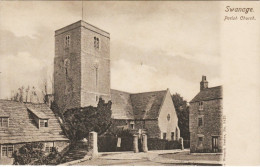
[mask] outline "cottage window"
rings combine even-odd
[[[2,145],[2,151],[1,149],[2,153],[2,156],[5,157],[12,157],[13,152],[14,150],[13,149],[13,145]]]
[[[171,132],[171,140],[174,140],[174,132]]]
[[[45,152],[49,153],[54,152],[54,143],[45,143]]]
[[[40,119],[40,127],[48,127],[48,120]]]
[[[203,118],[201,117],[199,118],[198,119],[198,125],[199,127],[203,125]]]
[[[166,137],[167,133],[163,133],[163,139],[166,140]]]
[[[70,35],[67,35],[65,38],[65,45],[67,48],[70,44]]]
[[[199,110],[203,110],[203,102],[199,102]]]
[[[134,121],[131,121],[130,124],[130,128],[132,129],[136,128],[134,126]]]
[[[0,117],[0,127],[8,127],[9,126],[8,123],[9,125],[9,120],[8,119],[10,118],[6,117]]]

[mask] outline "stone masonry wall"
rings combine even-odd
[[[198,151],[208,152],[212,151],[212,136],[219,136],[219,148],[222,149],[223,142],[223,138],[222,131],[223,133],[222,118],[223,114],[222,109],[222,99],[218,99],[216,100],[204,101],[203,104],[203,110],[199,112],[199,102],[193,103],[190,104],[190,113],[189,117],[190,123],[189,121],[190,129],[190,151],[193,152],[200,152]],[[199,127],[198,124],[198,120],[199,116],[203,118],[203,125]],[[203,137],[202,145],[199,146],[199,136]]]

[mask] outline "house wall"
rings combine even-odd
[[[223,120],[222,103],[222,99],[215,99],[217,100],[204,101],[203,104],[203,110],[199,112],[199,102],[191,103],[190,106],[189,124],[190,126],[190,151],[193,152],[211,152],[212,150],[212,136],[219,136],[219,148],[222,149],[223,143],[223,126],[222,122]],[[200,128],[198,125],[198,120],[199,116],[203,118],[203,124]],[[199,136],[203,136],[203,141],[199,143]]]
[[[180,136],[180,132],[178,126],[178,119],[172,99],[169,91],[167,91],[164,101],[161,107],[161,110],[159,115],[158,122],[159,128],[161,132],[161,138],[163,137],[162,134],[165,133],[166,133],[166,138],[167,140],[171,140],[171,132],[174,132],[174,140],[178,140]],[[168,113],[170,116],[170,120],[167,119]],[[177,137],[176,135],[177,133]]]

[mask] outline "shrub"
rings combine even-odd
[[[153,138],[149,138],[148,141],[148,150],[164,150],[177,149],[181,149],[181,145],[179,141],[169,141],[162,139]]]
[[[36,142],[34,143],[28,143],[21,147],[19,150],[15,151],[13,155],[14,159],[14,165],[44,165],[57,164],[58,159],[60,159],[60,155],[57,150],[58,149],[54,148],[53,152],[47,155],[43,150],[43,143]]]

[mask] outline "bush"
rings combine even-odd
[[[101,152],[112,152],[116,151],[117,143],[117,138],[112,136],[105,136],[103,137],[98,137],[98,151]]]
[[[169,141],[162,139],[153,138],[149,138],[148,141],[148,150],[164,150],[177,149],[181,149],[181,145],[179,141]]]
[[[54,148],[53,152],[49,154],[46,154],[43,150],[43,143],[36,142],[34,143],[28,143],[23,146],[17,151],[15,151],[13,155],[14,159],[14,165],[53,165],[58,163],[56,162],[60,159],[60,155],[58,152],[56,148]]]
[[[133,137],[122,137],[121,140],[121,147],[117,147],[118,138],[117,137],[109,136],[105,136],[101,137],[98,137],[98,151],[101,152],[107,152],[124,151],[132,151],[133,149]]]

